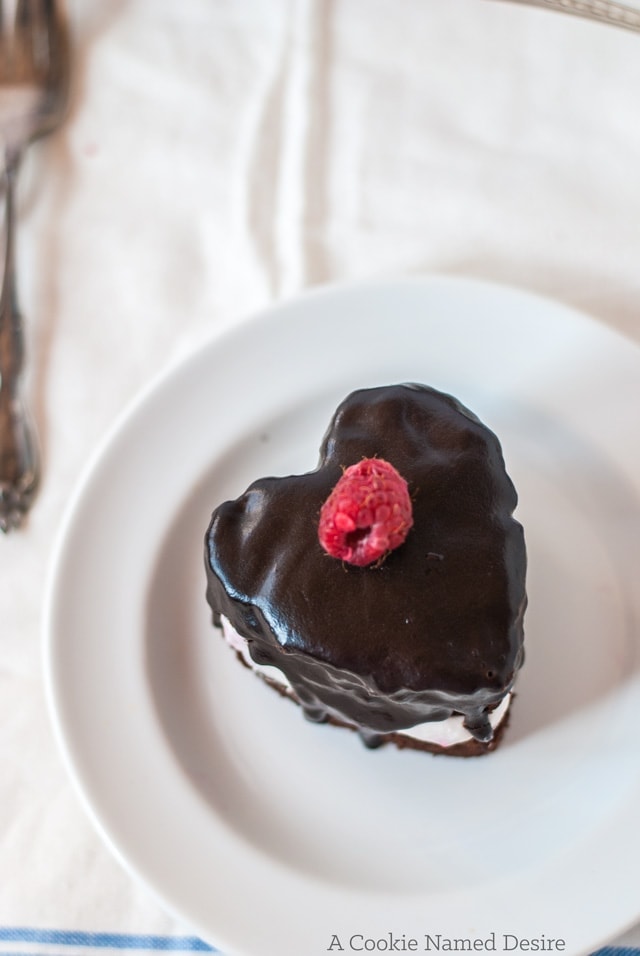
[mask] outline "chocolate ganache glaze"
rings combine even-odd
[[[462,714],[467,731],[483,746],[491,743],[493,732],[488,716],[510,690],[523,659],[526,554],[522,526],[511,516],[518,500],[495,435],[454,398],[423,385],[402,384],[355,391],[339,405],[323,441],[317,470],[304,475],[258,479],[236,500],[224,502],[214,511],[206,537],[207,597],[218,625],[222,614],[246,641],[254,663],[276,665],[286,676],[307,717],[355,726],[370,747],[414,725]],[[317,540],[320,509],[346,467],[371,456],[388,460],[408,482],[415,522],[405,542],[379,564],[365,567],[350,566],[325,554]]]

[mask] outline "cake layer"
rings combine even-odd
[[[474,739],[464,726],[462,715],[454,715],[443,720],[426,722],[402,729],[394,734],[386,735],[388,741],[397,744],[406,737],[405,744],[428,744],[446,750],[450,748],[468,744]],[[226,641],[240,656],[245,665],[298,704],[299,703],[288,679],[277,667],[270,665],[260,665],[255,663],[249,653],[247,641],[237,632],[226,618],[221,617],[221,627]],[[501,702],[488,716],[494,736],[507,716],[512,696],[509,692]],[[387,742],[384,737],[376,743]],[[354,730],[362,729],[353,725]],[[337,723],[340,718],[333,718]]]

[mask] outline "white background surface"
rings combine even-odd
[[[120,870],[85,819],[53,748],[42,692],[40,633],[44,582],[62,509],[96,444],[129,400],[154,375],[210,336],[256,309],[326,280],[415,272],[463,274],[513,283],[573,304],[640,341],[640,180],[640,36],[572,18],[490,0],[237,0],[226,2],[151,0],[77,1],[73,9],[77,59],[74,99],[68,125],[28,155],[20,185],[20,279],[22,306],[29,325],[30,399],[43,437],[44,483],[28,529],[0,542],[0,754],[0,923],[161,932],[175,928],[150,897]]]

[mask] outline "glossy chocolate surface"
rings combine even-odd
[[[277,665],[287,677],[310,719],[336,718],[358,726],[367,743],[377,744],[381,735],[460,712],[471,735],[481,742],[492,737],[487,715],[510,689],[522,660],[526,557],[522,526],[511,516],[518,500],[495,435],[453,398],[422,385],[394,385],[354,392],[338,407],[322,444],[318,469],[305,475],[258,479],[238,499],[221,504],[213,514],[206,538],[207,596],[217,623],[222,613],[248,642],[255,663]],[[407,480],[413,503],[414,526],[404,544],[389,554],[380,566],[349,567],[325,554],[316,538],[319,510],[346,466],[374,455],[390,461]]]

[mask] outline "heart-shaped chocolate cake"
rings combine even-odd
[[[355,728],[369,747],[388,742],[453,755],[475,755],[494,749],[505,726],[514,679],[523,661],[526,556],[523,529],[513,516],[518,497],[506,471],[499,441],[493,433],[454,398],[423,385],[403,384],[355,391],[339,405],[323,441],[317,469],[305,475],[264,478],[253,483],[241,497],[217,506],[206,535],[207,598],[218,626],[246,664],[302,707],[307,717]]]

